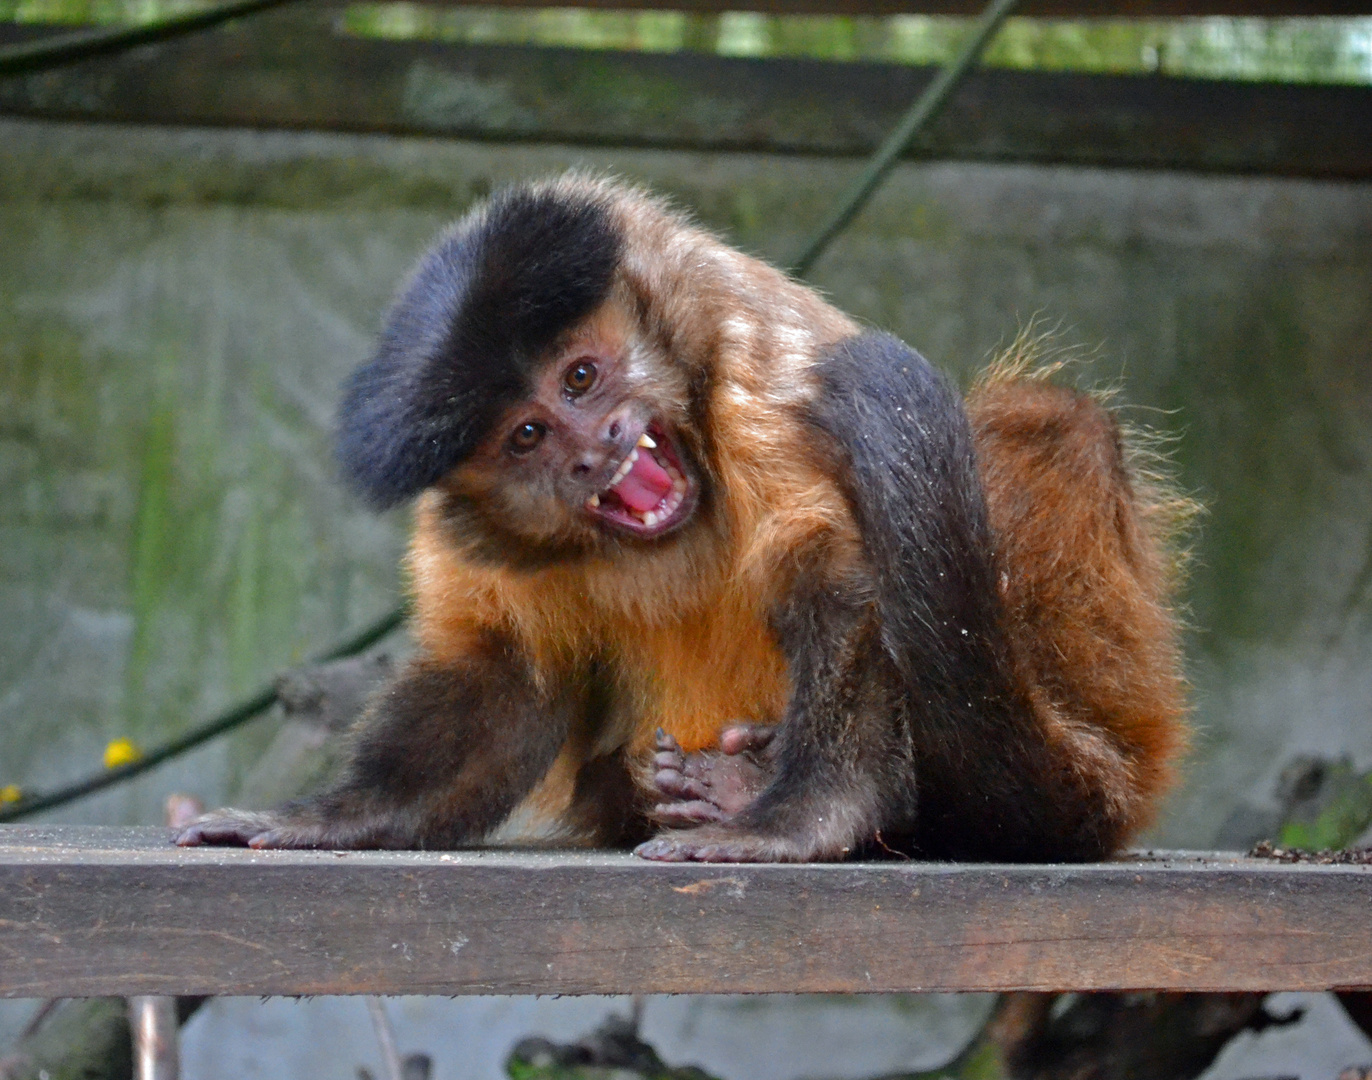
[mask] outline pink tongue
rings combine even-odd
[[[634,511],[643,513],[655,508],[672,489],[673,485],[670,477],[646,450],[640,449],[637,460],[629,473],[614,490],[621,500]]]

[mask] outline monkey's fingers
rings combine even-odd
[[[703,800],[712,800],[712,795],[709,785],[697,778],[687,775],[676,769],[670,768],[659,768],[654,775],[654,785],[661,794],[672,799]]]
[[[655,770],[674,770],[681,773],[686,773],[687,757],[679,750],[660,750],[654,756],[653,761]]]
[[[683,800],[661,803],[654,807],[650,815],[657,824],[671,828],[688,828],[724,820],[724,815],[716,805],[706,800]]]
[[[664,781],[671,782],[670,774],[674,773],[683,776],[687,773],[688,758],[676,739],[659,727],[656,733],[656,741],[657,751],[654,755],[655,782],[661,789]]]
[[[678,741],[662,727],[658,727],[655,734],[656,738],[656,746],[659,751],[669,752],[674,752],[681,755],[683,752]]]
[[[731,726],[723,730],[720,736],[720,749],[726,754],[733,755],[749,752],[766,750],[772,743],[778,729],[777,725],[759,724],[743,724]]]

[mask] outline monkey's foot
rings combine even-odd
[[[332,848],[324,825],[289,822],[276,813],[222,809],[205,814],[194,820],[173,838],[178,846],[220,845],[243,846],[258,849],[277,849]]]
[[[651,816],[658,824],[680,828],[727,821],[753,801],[770,780],[773,768],[770,750],[776,728],[763,725],[741,725],[724,730],[720,740],[720,750],[686,753],[672,736],[659,729],[657,736],[657,752],[654,758],[654,784],[661,801],[655,806]]]
[[[733,863],[760,862],[808,862],[841,860],[851,852],[853,845],[836,841],[818,831],[801,830],[791,834],[741,828],[725,823],[685,830],[669,830],[638,846],[634,854],[651,861]]]

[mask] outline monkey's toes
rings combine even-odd
[[[732,830],[725,826],[716,825],[683,832],[667,832],[639,845],[635,850],[636,855],[652,861],[677,862],[743,863],[764,862],[804,862],[817,857],[808,848],[785,838]]]
[[[254,846],[253,841],[260,836],[273,830],[279,824],[275,816],[269,814],[223,810],[202,815],[173,836],[174,843],[180,846],[222,845],[233,846]]]
[[[666,833],[640,844],[634,850],[634,854],[644,859],[653,861],[676,862],[692,861],[691,848],[682,838]]]
[[[635,848],[635,854],[650,861],[676,862],[759,862],[774,861],[765,854],[744,844],[694,843],[688,839],[665,836],[644,843]]]
[[[260,833],[251,839],[247,846],[256,850],[279,849],[310,849],[338,846],[327,841],[321,828],[313,827],[301,827],[281,826]]]

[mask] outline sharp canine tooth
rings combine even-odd
[[[599,507],[600,503],[600,498],[598,494],[593,494],[587,501],[588,506],[595,508]]]
[[[646,432],[641,435],[637,445],[651,450],[657,448],[657,444]]]
[[[656,525],[659,519],[656,513],[651,511],[644,514],[642,519],[645,525],[651,527]]]

